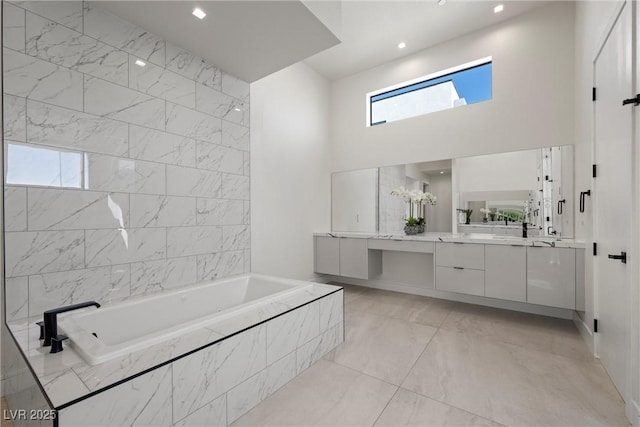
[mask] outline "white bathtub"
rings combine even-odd
[[[312,284],[307,282],[253,274],[246,274],[216,281],[202,283],[177,290],[144,297],[133,298],[123,302],[106,305],[98,309],[91,308],[61,316],[59,320],[59,332],[67,335],[73,347],[89,364],[94,365],[107,361],[196,330],[255,307],[309,288]]]

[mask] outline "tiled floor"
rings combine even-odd
[[[319,425],[362,426],[520,425],[541,426],[628,425],[624,412],[624,404],[599,362],[592,357],[572,322],[556,319],[353,286],[345,286],[345,343],[234,423],[238,426],[315,426]]]

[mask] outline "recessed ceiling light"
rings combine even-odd
[[[504,5],[501,4],[494,7],[494,13],[498,13],[503,11],[504,9]]]
[[[238,112],[239,112],[243,111],[240,109],[242,108],[236,107],[233,109]]]
[[[448,1],[446,0],[437,0],[437,4],[441,6],[443,5]]]
[[[440,174],[444,174],[446,172],[442,171],[441,170]]]
[[[404,49],[406,47],[406,43],[405,42],[401,42],[397,45],[399,49]]]
[[[138,58],[135,62],[135,64],[141,67],[147,66],[145,65],[147,64],[143,61],[139,59]]]
[[[199,8],[195,8],[192,13],[193,15],[202,20],[203,19],[206,17],[206,13]]]

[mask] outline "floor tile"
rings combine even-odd
[[[235,422],[232,426],[371,426],[382,412],[388,402],[396,391],[397,387],[347,368],[325,360],[321,360],[308,369]]]
[[[403,387],[423,395],[507,425],[628,425],[624,413],[624,404],[606,373],[598,361],[571,358],[482,338],[469,334],[440,329],[403,383]]]
[[[500,426],[500,424],[457,408],[436,401],[404,389],[400,388],[391,400],[375,424],[375,426],[484,426]]]
[[[344,343],[324,358],[396,385],[400,385],[436,331],[436,328],[358,311],[347,311],[345,319],[345,328],[346,334]]]

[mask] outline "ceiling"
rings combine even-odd
[[[337,79],[363,71],[387,62],[508,19],[549,3],[545,1],[449,0],[440,7],[435,0],[414,0],[376,1],[344,0],[341,5],[342,13],[341,26],[337,28],[334,23],[323,20],[328,27],[338,34],[342,43],[326,50],[306,60],[306,63],[331,80]],[[496,15],[492,10],[497,4],[504,4],[504,10]],[[406,49],[398,49],[397,44],[403,40],[407,45]]]
[[[225,1],[217,0],[139,1],[100,1],[95,3],[114,14],[190,51],[226,71],[246,81],[252,82],[302,60],[340,42],[304,4],[297,0],[279,1]],[[208,13],[204,20],[197,20],[191,13],[196,6]]]

